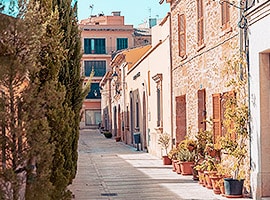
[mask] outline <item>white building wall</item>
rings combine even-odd
[[[267,55],[269,61],[270,45],[270,39],[269,35],[270,31],[270,15],[265,15],[269,10],[270,4],[268,0],[268,9],[253,11],[248,17],[249,21],[248,34],[249,38],[250,82],[250,100],[251,122],[250,121],[251,134],[251,183],[253,195],[253,199],[261,199],[265,189],[266,190],[270,191],[270,165],[268,165],[268,170],[262,170],[263,166],[266,165],[267,160],[261,160],[262,153],[268,149],[268,154],[270,149],[269,145],[264,145],[265,138],[269,142],[270,135],[262,137],[264,130],[267,129],[270,131],[270,124],[266,125],[265,120],[269,120],[261,117],[261,111],[267,109],[269,110],[269,102],[265,102],[261,99],[266,95],[264,94],[269,95],[269,88],[268,88],[262,92],[261,86],[269,85],[269,74],[267,75],[268,79],[265,82],[265,77],[262,77],[262,73],[264,76],[263,67],[264,67],[262,61],[263,54],[267,53]],[[267,181],[269,185],[265,185]],[[270,200],[270,194],[268,191],[269,195]]]
[[[143,102],[142,98],[145,91],[146,95],[146,108],[147,112],[146,117],[146,125],[147,129],[146,134],[147,144],[149,153],[158,156],[162,155],[161,147],[158,143],[159,134],[157,130],[157,96],[156,89],[157,83],[151,78],[157,74],[162,74],[163,78],[162,85],[162,91],[163,97],[162,97],[163,119],[163,132],[171,133],[171,107],[170,70],[170,50],[169,46],[170,42],[169,33],[169,18],[164,18],[164,23],[159,25],[154,26],[152,29],[152,48],[135,64],[133,69],[128,72],[126,78],[127,85],[127,89],[126,100],[127,98],[126,106],[130,105],[129,104],[129,95],[128,97],[130,91],[138,91],[138,95],[140,99],[140,107],[142,112]],[[142,127],[142,120],[140,120],[140,127]],[[141,75],[134,79],[134,77],[139,74]]]

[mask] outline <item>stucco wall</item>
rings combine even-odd
[[[252,171],[252,190],[256,199],[260,199],[263,197],[270,197],[270,157],[269,153],[270,149],[270,138],[269,134],[270,126],[270,119],[269,115],[270,111],[270,98],[269,94],[270,82],[269,72],[270,64],[269,66],[270,56],[270,39],[267,33],[270,33],[270,18],[269,16],[261,18],[266,14],[267,6],[263,9],[255,10],[249,17],[250,26],[249,27],[249,33],[250,77],[250,99],[251,121],[251,145]],[[268,8],[270,5],[268,2]]]

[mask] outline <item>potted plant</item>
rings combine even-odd
[[[177,160],[179,160],[181,169],[181,174],[184,175],[192,175],[192,165],[194,165],[195,157],[195,151],[190,151],[189,149],[185,148],[179,148],[179,150],[177,154]]]
[[[230,197],[241,197],[243,193],[243,188],[244,180],[249,177],[249,164],[250,164],[248,151],[249,139],[248,122],[249,118],[248,97],[248,67],[244,54],[239,54],[237,53],[227,61],[227,65],[224,65],[223,76],[228,79],[227,87],[229,88],[229,92],[223,94],[223,113],[224,117],[223,124],[223,136],[219,139],[221,148],[222,156],[221,154],[222,161],[228,172],[231,177],[229,178],[224,178],[225,196]],[[235,189],[239,187],[237,191]]]
[[[106,130],[105,129],[103,133],[106,138],[112,138],[112,133],[110,131]]]
[[[177,172],[177,159],[176,154],[177,156],[178,151],[176,147],[174,147],[169,151],[168,156],[168,157],[172,162],[173,171],[179,173],[180,173],[179,168]]]
[[[165,133],[160,134],[158,141],[158,144],[161,145],[162,149],[166,150],[165,151],[165,155],[162,156],[163,160],[163,164],[165,165],[169,165],[171,164],[171,160],[168,156],[168,149],[170,142],[170,138],[171,138],[169,134],[164,132]]]

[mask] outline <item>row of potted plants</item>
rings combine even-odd
[[[215,114],[219,116],[219,121],[208,120],[207,126],[206,130],[201,130],[195,134],[190,134],[177,146],[171,149],[168,153],[169,158],[175,163],[180,163],[188,160],[194,162],[193,171],[198,178],[200,183],[206,187],[213,188],[215,193],[222,193],[223,187],[224,186],[226,197],[238,197],[242,196],[244,190],[249,191],[250,186],[249,182],[250,164],[249,152],[248,151],[250,139],[248,128],[249,121],[248,96],[248,91],[247,86],[248,82],[247,65],[243,55],[236,55],[227,61],[222,71],[223,75],[229,80],[227,84],[229,92],[226,92],[220,95],[220,110]],[[168,148],[169,146],[164,146],[161,142],[162,148]],[[206,183],[210,178],[211,182]],[[166,142],[170,144],[170,139]],[[160,137],[165,136],[162,133]]]
[[[160,134],[159,144],[165,149],[166,155],[167,159],[171,160],[173,171],[179,174],[186,175],[193,175],[193,180],[198,180],[201,185],[209,189],[213,189],[214,194],[222,194],[227,197],[242,197],[243,193],[243,187],[245,178],[247,177],[248,171],[244,168],[245,164],[244,162],[247,154],[247,147],[245,141],[248,137],[246,133],[239,134],[233,138],[228,136],[224,136],[219,138],[214,144],[212,131],[203,130],[205,131],[200,131],[196,134],[195,139],[187,138],[174,147],[167,153],[167,149],[170,143],[170,136],[166,133]],[[235,123],[234,126],[238,126]]]

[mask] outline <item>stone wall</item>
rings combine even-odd
[[[231,6],[230,9],[230,23],[231,27],[225,30],[221,30],[221,5],[215,1],[203,1],[204,31],[204,45],[200,46],[197,45],[197,0],[192,0],[188,1],[175,1],[175,3],[171,5],[172,11],[172,64],[173,102],[176,96],[186,95],[187,124],[187,130],[190,128],[192,135],[196,134],[198,131],[198,102],[197,91],[204,88],[206,92],[206,106],[207,118],[212,117],[212,94],[225,92],[230,90],[230,88],[226,88],[227,77],[225,79],[222,72],[227,58],[228,59],[239,50],[239,28],[237,27],[239,11]],[[186,56],[182,57],[179,56],[178,43],[178,14],[185,14],[186,18]],[[176,127],[175,120],[176,119],[175,112],[176,108],[174,102],[173,115],[173,122],[174,126],[173,130],[175,131]]]

